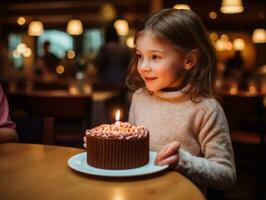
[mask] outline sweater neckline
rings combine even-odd
[[[152,93],[156,96],[163,99],[170,100],[174,100],[179,99],[187,95],[189,90],[191,86],[189,84],[187,85],[186,86],[179,90],[173,91],[162,91],[162,90]]]

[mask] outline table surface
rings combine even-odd
[[[70,157],[84,151],[83,149],[45,145],[10,143],[0,144],[0,199],[88,199],[121,200],[140,199],[151,200],[162,199],[203,200],[205,198],[198,188],[182,175],[174,171],[168,170],[155,174],[146,176],[122,178],[114,178],[100,177],[79,173],[73,170],[68,166],[67,162]]]

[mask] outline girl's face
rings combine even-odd
[[[183,78],[181,74],[184,69],[184,60],[185,62],[184,56],[168,43],[164,41],[158,39],[150,32],[144,32],[139,35],[136,41],[136,52],[138,60],[137,65],[138,71],[145,83],[148,90],[154,92],[158,91],[164,88],[173,87],[178,87]]]

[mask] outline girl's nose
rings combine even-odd
[[[149,62],[144,60],[141,64],[140,67],[141,70],[144,71],[150,71],[151,69]]]

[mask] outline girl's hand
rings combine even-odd
[[[84,148],[87,148],[86,143],[86,134],[83,138],[84,143],[83,144]]]
[[[160,165],[158,166],[166,165],[170,165],[170,167],[175,167],[177,165],[179,158],[179,156],[178,151],[180,147],[180,143],[176,141],[173,142],[167,145],[160,151],[158,153],[155,160],[155,165]]]

